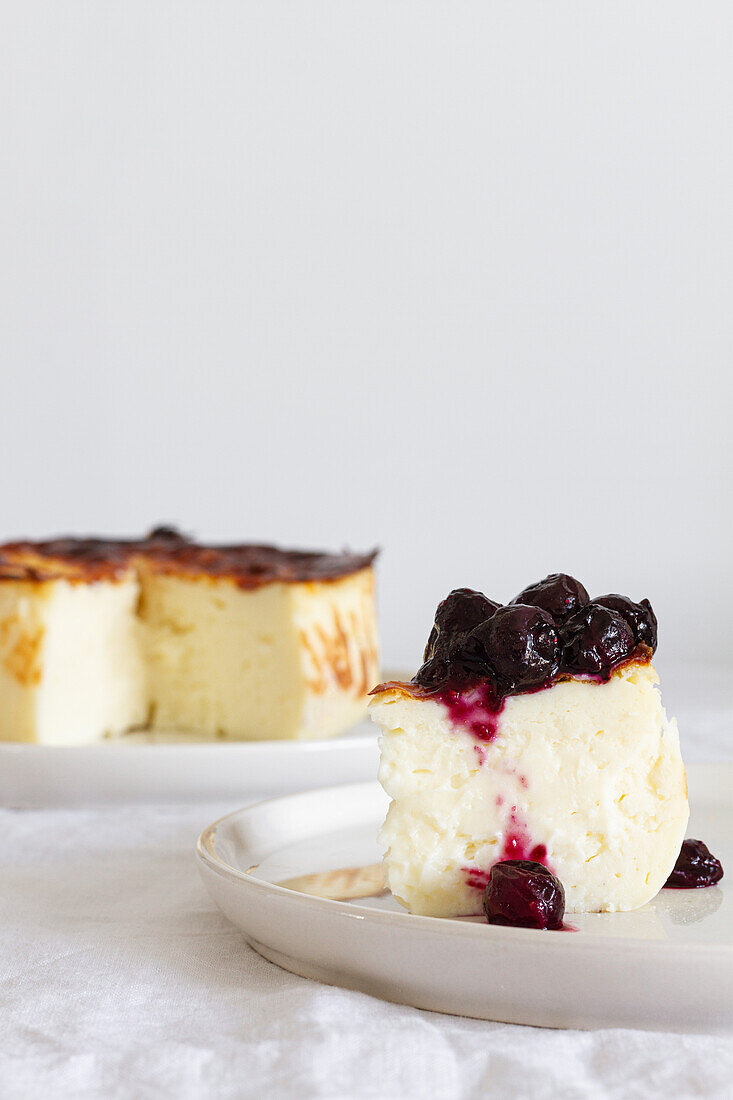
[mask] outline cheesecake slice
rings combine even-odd
[[[0,739],[55,744],[87,744],[135,728],[148,727],[230,739],[301,739],[332,736],[346,729],[365,713],[367,693],[377,679],[378,654],[373,575],[373,555],[309,553],[256,545],[201,546],[167,528],[139,541],[59,539],[44,543],[16,542],[0,547]]]
[[[678,857],[688,818],[687,789],[676,724],[665,716],[651,659],[656,643],[656,619],[647,601],[637,605],[616,594],[591,601],[582,586],[568,577],[554,574],[504,608],[476,592],[458,589],[440,605],[421,669],[411,683],[385,683],[374,690],[370,711],[382,730],[380,780],[392,801],[380,836],[385,849],[385,875],[393,895],[413,913],[437,916],[478,915],[491,868],[499,861],[521,859],[543,864],[563,883],[569,913],[632,910],[648,902],[664,884]]]

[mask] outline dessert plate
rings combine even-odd
[[[644,908],[631,913],[569,916],[575,931],[549,932],[490,926],[478,918],[450,919],[410,916],[383,889],[376,836],[388,803],[383,791],[373,782],[301,793],[252,806],[221,819],[203,832],[198,843],[199,870],[215,901],[260,955],[294,973],[419,1008],[486,1019],[551,1027],[589,1028],[614,1026],[655,1029],[708,1030],[733,1026],[733,899],[726,879],[717,887],[688,891],[664,890]],[[730,802],[733,764],[691,766],[688,772],[692,813],[688,835],[702,838],[733,872],[733,807]]]
[[[93,745],[53,746],[0,741],[0,806],[24,809],[123,803],[241,801],[243,797],[282,794],[328,784],[342,784],[375,778],[378,766],[378,730],[367,717],[338,737],[307,741],[214,741],[183,732],[134,732]],[[404,671],[387,670],[382,673],[384,679],[410,678]]]
[[[241,801],[245,796],[261,797],[274,792],[283,793],[334,782],[343,783],[375,777],[378,765],[377,730],[368,719],[336,738],[301,742],[283,741],[233,742],[199,740],[186,734],[136,733],[90,746],[51,746],[0,742],[0,806],[30,808],[142,802]]]

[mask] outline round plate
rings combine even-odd
[[[344,783],[376,776],[378,761],[377,729],[366,719],[345,734],[329,740],[236,742],[232,741],[201,741],[190,735],[138,733],[88,746],[51,746],[0,742],[0,805],[18,808],[29,808],[138,802],[242,801],[243,796],[300,790],[328,782]]]
[[[368,783],[314,791],[261,803],[225,817],[208,828],[198,840],[199,870],[216,903],[262,956],[294,973],[420,1008],[487,1019],[543,1026],[585,1028],[607,1026],[708,1030],[733,1025],[733,906],[725,885],[694,891],[663,890],[651,903],[632,913],[571,916],[574,932],[547,932],[490,926],[477,918],[452,920],[408,915],[383,889],[376,836],[388,802],[378,785]],[[688,769],[692,812],[689,835],[702,837],[725,866],[733,867],[733,814],[729,802],[733,765],[697,765]]]
[[[31,808],[139,802],[196,802],[241,799],[246,796],[285,793],[321,785],[361,781],[375,777],[378,765],[377,727],[366,718],[344,733],[330,739],[306,741],[233,741],[202,739],[197,735],[183,732],[133,732],[91,745],[52,746],[15,742],[0,742],[0,805],[15,808]],[[382,671],[382,679],[409,679],[411,674],[389,668]]]

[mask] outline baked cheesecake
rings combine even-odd
[[[139,541],[59,538],[45,542],[13,542],[0,547],[0,740],[82,745],[141,726],[230,739],[306,739],[336,735],[365,713],[367,693],[377,680],[378,652],[373,570],[374,554],[328,554],[257,545],[203,546],[166,527]]]
[[[676,723],[665,716],[651,659],[657,643],[657,622],[650,604],[612,595],[591,600],[582,584],[558,573],[527,589],[505,607],[468,588],[454,591],[439,606],[420,670],[411,682],[382,683],[373,691],[370,712],[382,730],[379,780],[392,800],[381,834],[385,855],[385,876],[393,895],[413,913],[438,916],[479,915],[492,868],[501,861],[521,860],[544,866],[563,884],[567,913],[632,910],[648,902],[666,882],[679,854],[688,818],[687,788]]]

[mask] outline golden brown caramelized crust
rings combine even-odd
[[[158,527],[141,540],[116,540],[64,537],[43,541],[16,541],[0,546],[0,580],[16,580],[41,581],[61,579],[89,582],[120,577],[132,566],[141,566],[158,573],[228,579],[245,589],[253,589],[272,582],[289,583],[336,580],[370,567],[377,555],[377,550],[364,554],[344,552],[337,554],[282,549],[276,546],[251,544],[206,546],[198,544],[171,527]]]
[[[87,538],[83,539],[65,537],[41,542],[19,541],[0,546],[0,579],[23,579],[38,581],[61,579],[87,581],[115,578],[123,574],[129,565],[134,552],[135,543],[131,542]]]

